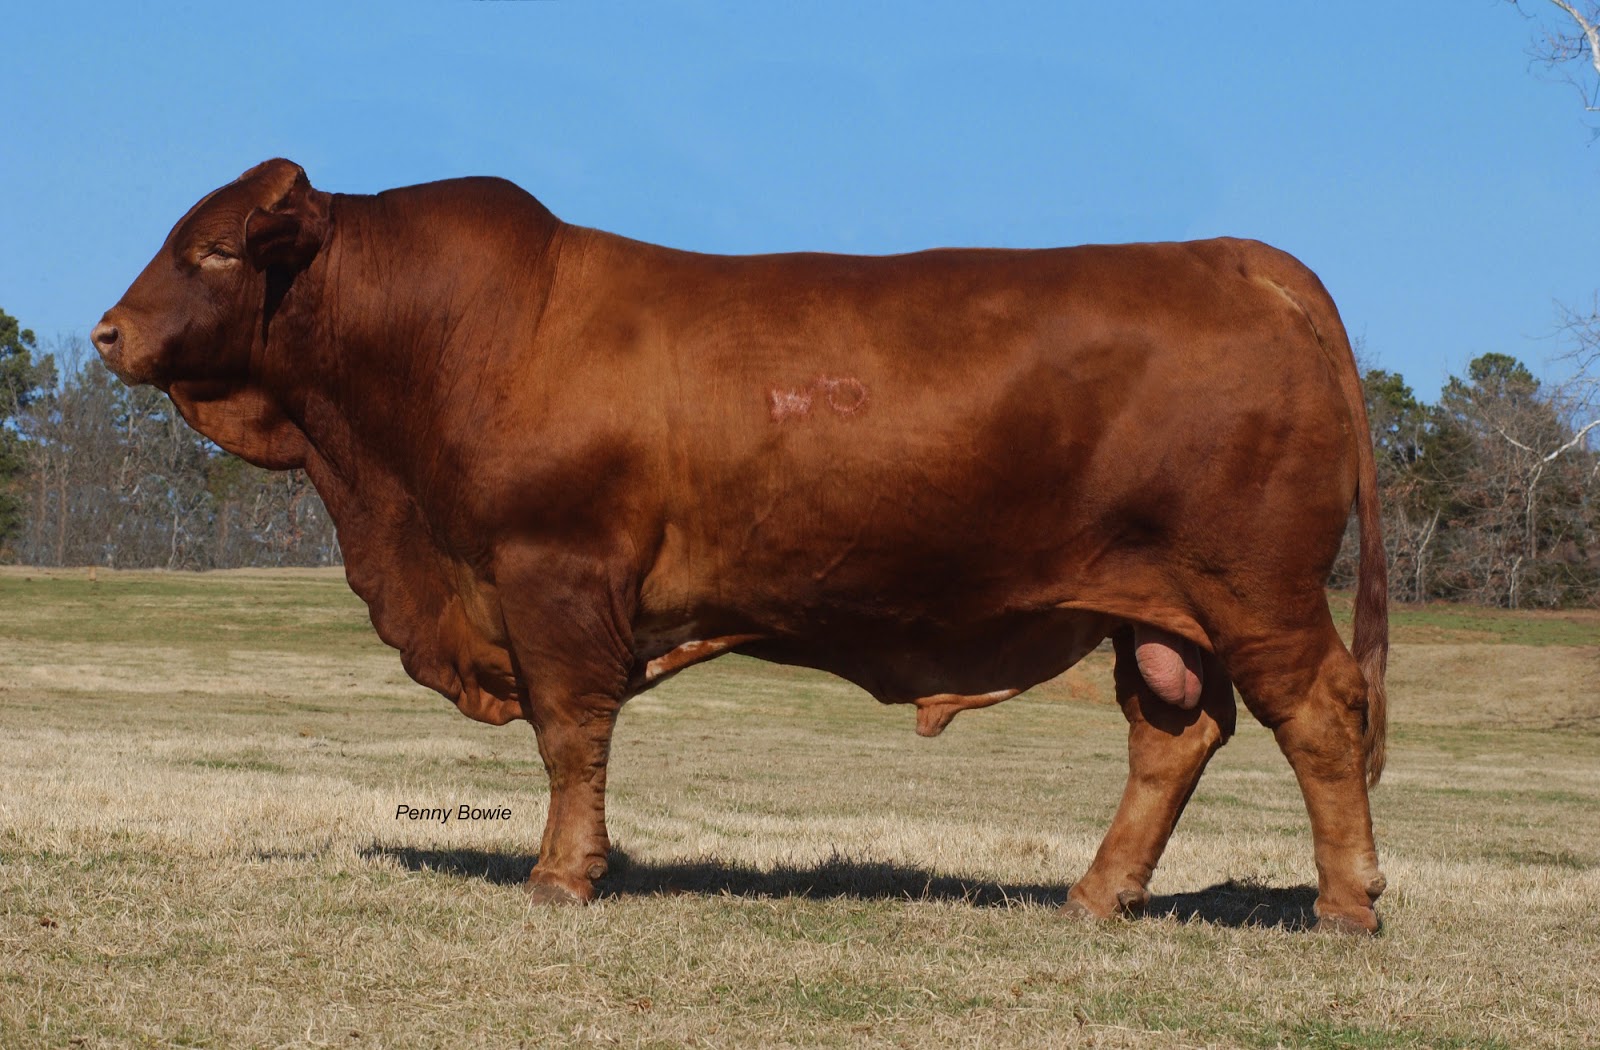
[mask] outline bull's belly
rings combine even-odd
[[[923,736],[937,735],[959,711],[996,704],[1061,673],[1092,651],[1118,623],[1114,618],[1091,612],[1048,610],[1030,613],[1014,613],[975,623],[956,625],[851,623],[801,635],[767,636],[753,632],[687,640],[645,664],[637,684],[641,689],[692,664],[733,649],[762,660],[825,670],[861,687],[882,703],[912,703],[918,708],[917,729]]]
[[[1189,708],[1199,698],[1198,653],[1193,644],[1150,623],[1150,605],[1142,602],[1135,614],[1109,603],[1092,608],[1047,607],[976,612],[963,620],[899,608],[869,611],[865,603],[834,602],[823,608],[791,608],[775,622],[744,612],[700,610],[632,624],[634,665],[623,700],[686,668],[732,650],[761,659],[827,671],[858,685],[881,702],[915,704],[918,732],[935,736],[960,711],[995,704],[1066,671],[1122,624],[1134,623],[1140,633],[1139,670],[1159,698]],[[453,699],[464,715],[496,725],[526,717],[500,615],[496,589],[463,570],[440,582],[445,597],[435,618],[399,633],[380,614],[385,604],[373,603],[374,618],[386,640],[401,647],[403,662],[413,678]]]

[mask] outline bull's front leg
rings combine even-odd
[[[538,859],[526,885],[531,898],[539,903],[586,903],[595,897],[595,881],[606,873],[609,842],[605,819],[605,794],[611,738],[632,668],[629,586],[614,562],[601,554],[525,548],[501,553],[496,563],[501,606],[524,713],[535,729],[538,748],[549,779],[549,808]]]
[[[549,779],[549,809],[538,858],[526,886],[531,898],[538,903],[586,903],[595,896],[594,882],[605,874],[610,845],[605,822],[605,790],[610,743],[620,701],[612,696],[590,693],[575,695],[533,690],[526,705],[537,735],[538,748]]]

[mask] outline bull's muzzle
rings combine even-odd
[[[97,351],[110,367],[115,367],[115,359],[120,355],[123,343],[122,331],[104,317],[96,326],[91,334],[91,339]]]
[[[109,370],[125,382],[131,384],[147,381],[146,377],[131,374],[137,370],[129,359],[128,339],[123,328],[115,323],[108,312],[91,332],[91,340],[100,357]]]

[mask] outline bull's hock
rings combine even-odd
[[[394,820],[429,821],[446,824],[454,820],[461,822],[478,821],[503,821],[512,819],[513,813],[510,807],[480,808],[468,805],[420,807],[402,803],[396,806]]]

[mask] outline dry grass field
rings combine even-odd
[[[1308,824],[1290,772],[1264,729],[1246,720],[1204,778],[1156,877],[1150,916],[1091,926],[1055,913],[1091,856],[1122,788],[1125,738],[1104,654],[1018,700],[961,716],[940,739],[916,738],[910,708],[887,708],[830,677],[729,657],[690,671],[625,709],[613,755],[610,821],[617,854],[604,899],[589,909],[535,910],[518,891],[542,826],[545,787],[529,727],[477,725],[405,677],[336,571],[183,575],[0,570],[0,1046],[414,1047],[627,1046],[1571,1047],[1600,1042],[1600,616],[1433,609],[1397,612],[1391,682],[1392,758],[1374,805],[1388,884],[1381,937],[1360,939],[1307,932],[1314,880]],[[396,807],[460,807],[510,808],[500,821],[396,820]]]

